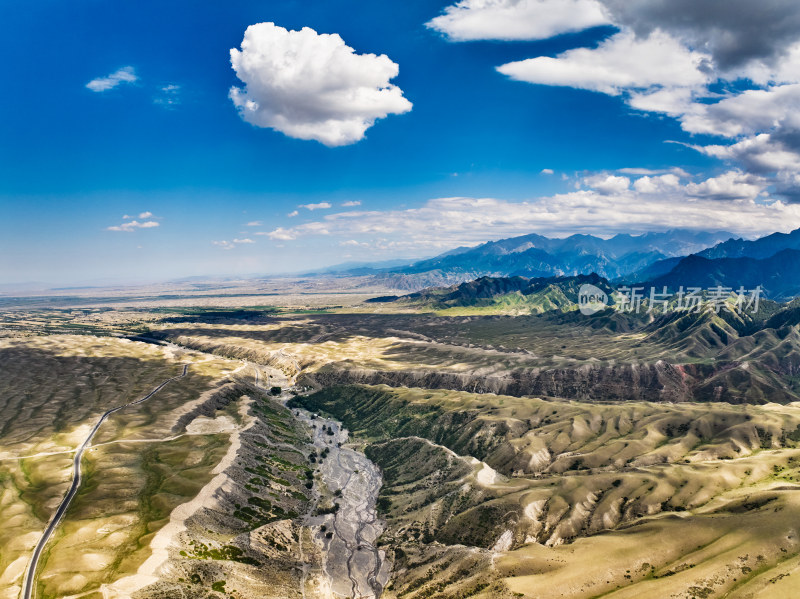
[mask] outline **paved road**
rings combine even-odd
[[[91,440],[104,421],[112,414],[123,409],[140,404],[147,400],[154,395],[170,382],[184,377],[187,373],[189,364],[185,364],[182,374],[171,378],[163,382],[141,399],[108,410],[100,418],[76,452],[73,462],[73,477],[71,486],[55,513],[35,548],[27,571],[21,595],[21,599],[31,599],[34,591],[36,572],[41,553],[66,512],[72,500],[76,494],[81,484],[81,464],[83,453],[91,444]]]

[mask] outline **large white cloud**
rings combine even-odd
[[[318,141],[329,146],[340,146],[358,142],[377,119],[410,111],[413,105],[403,97],[403,90],[389,82],[399,73],[399,66],[385,55],[358,54],[336,34],[320,34],[306,27],[299,31],[289,31],[272,23],[260,23],[247,27],[240,49],[230,49],[232,67],[245,86],[231,88],[230,97],[244,120],[256,126],[272,128],[294,138]]]
[[[607,39],[594,49],[580,48],[569,50],[555,57],[538,57],[510,63],[498,67],[498,71],[516,80],[539,84],[567,86],[617,95],[626,90],[653,90],[677,88],[689,89],[705,85],[708,81],[707,66],[709,55],[688,49],[665,32],[655,31],[645,38],[639,38],[631,31],[623,31]]]
[[[578,31],[586,28],[609,23],[601,4],[595,0],[463,0],[445,9],[444,13],[428,22],[427,26],[447,35],[453,41],[464,41],[494,39],[501,40],[530,40],[545,39],[562,33]]]
[[[800,106],[800,83],[795,83],[770,87],[766,89],[753,89],[726,97],[715,103],[694,104],[681,118],[683,128],[690,132],[732,137],[778,128],[790,121],[795,124]]]

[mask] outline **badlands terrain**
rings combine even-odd
[[[336,293],[307,283],[276,284],[274,289],[115,291],[4,298],[0,313],[0,597],[77,598],[327,598],[602,597],[625,598],[794,597],[800,575],[800,322],[797,305],[766,302],[759,315],[716,312],[630,315],[609,309],[589,317],[576,312],[571,286],[557,282],[523,296],[513,291],[485,301],[462,302],[451,292],[372,302],[367,299],[403,292],[357,287]],[[29,577],[30,559],[73,482],[75,453],[106,411],[123,406],[103,420],[83,454],[81,482]]]

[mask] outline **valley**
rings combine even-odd
[[[575,310],[581,277],[505,283],[482,279],[444,292],[436,290],[389,301],[329,305],[322,295],[312,304],[256,305],[247,308],[131,306],[8,309],[2,346],[4,422],[0,464],[5,531],[0,554],[0,596],[18,598],[33,549],[70,485],[74,452],[104,412],[133,403],[108,415],[82,457],[84,480],[42,553],[31,597],[162,599],[184,597],[406,598],[619,597],[788,597],[800,558],[795,495],[800,487],[800,333],[796,305],[765,301],[762,312],[628,313],[611,308],[588,317]],[[507,311],[509,293],[523,299]],[[167,380],[172,380],[144,402],[137,402]]]

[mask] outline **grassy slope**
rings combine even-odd
[[[56,336],[1,340],[0,345],[0,454],[0,515],[4,524],[0,533],[0,593],[14,597],[31,549],[71,481],[72,449],[78,445],[105,409],[139,398],[162,381],[182,371],[180,361],[194,361],[194,357],[171,358],[160,348],[144,344],[85,336]],[[224,449],[227,437],[214,435],[183,438],[163,443],[117,444],[122,439],[159,439],[173,436],[171,414],[213,386],[216,379],[229,369],[229,363],[215,360],[193,365],[188,376],[169,385],[137,409],[126,410],[111,417],[95,437],[95,444],[105,443],[85,455],[85,483],[41,563],[44,596],[59,596],[98,586],[129,570],[147,556],[146,539],[165,522],[165,510],[193,495],[208,477]],[[159,462],[172,462],[175,466],[171,475],[157,474]],[[36,457],[12,459],[19,455]]]
[[[614,590],[620,597],[717,596],[774,569],[800,554],[800,544],[791,527],[800,507],[795,498],[800,478],[800,451],[797,447],[800,408],[714,405],[606,404],[598,405],[440,391],[345,386],[321,391],[295,400],[309,409],[327,412],[342,420],[367,446],[368,455],[384,469],[385,485],[380,499],[391,524],[385,542],[399,549],[400,572],[391,592],[416,599],[443,581],[420,566],[420,545],[436,541],[450,547],[461,544],[489,550],[507,534],[507,552],[498,564],[507,589],[531,597],[595,597]],[[488,567],[482,580],[451,581],[444,596],[456,596],[472,584],[487,584],[486,596],[501,596]],[[481,481],[480,469],[468,456],[481,458],[502,474],[491,485]],[[431,561],[443,567],[447,560],[441,556]],[[739,576],[733,576],[729,564],[737,565]]]

